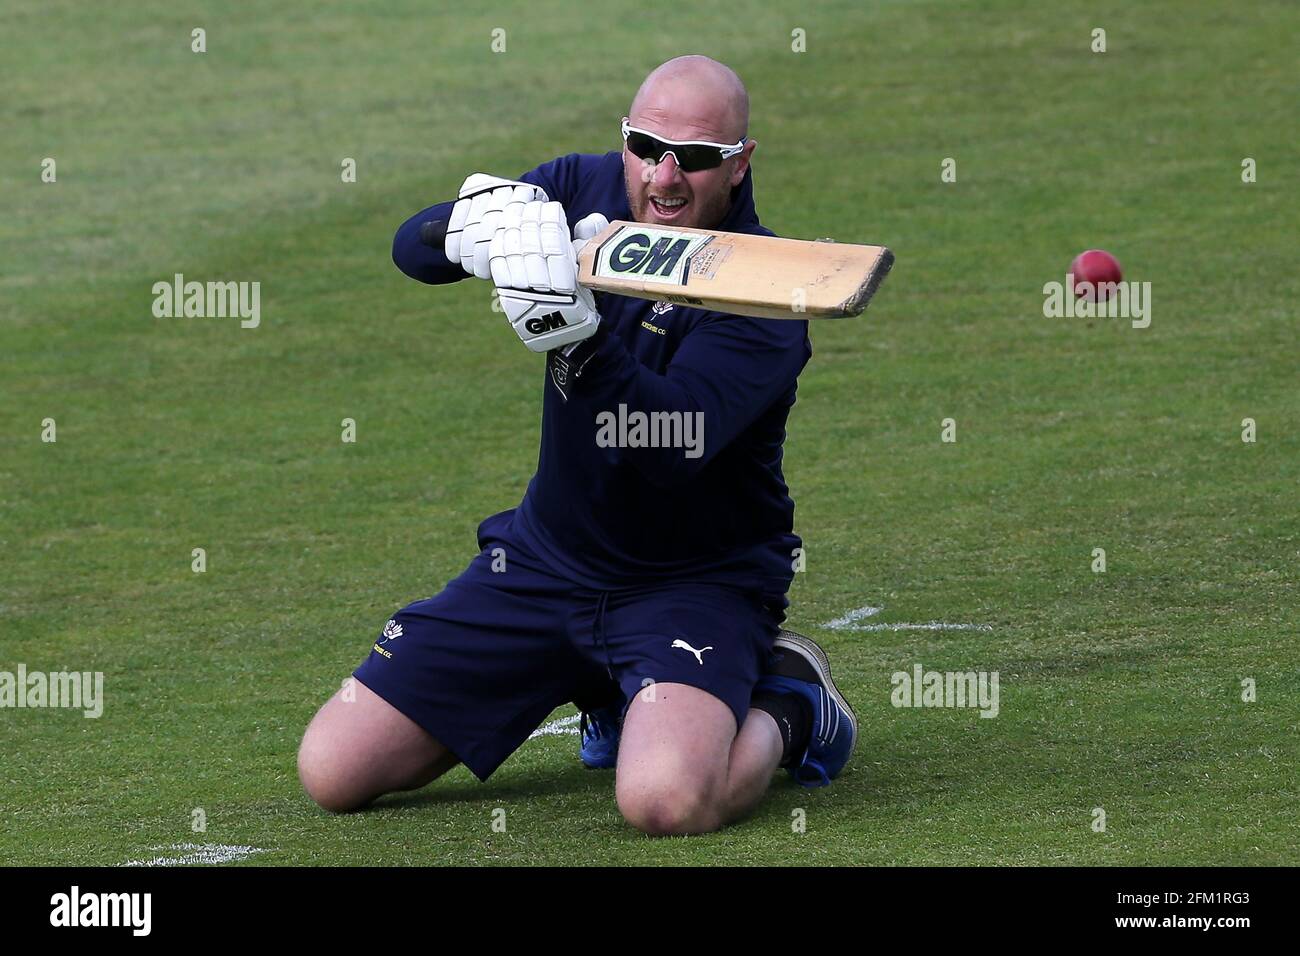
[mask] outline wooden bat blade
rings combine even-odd
[[[848,317],[860,314],[893,265],[894,254],[886,247],[798,240],[619,221],[615,221],[585,246],[579,257],[579,282],[585,287],[599,291],[754,317],[799,319]]]

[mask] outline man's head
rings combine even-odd
[[[730,68],[705,56],[689,55],[667,61],[649,74],[634,97],[626,124],[662,140],[707,142],[735,146],[747,137],[749,107],[748,94],[739,77]],[[688,171],[681,169],[676,152],[665,152],[659,162],[638,157],[624,144],[623,157],[626,189],[633,218],[640,222],[716,229],[729,210],[731,190],[743,180],[756,143],[748,139],[739,151],[713,168]]]

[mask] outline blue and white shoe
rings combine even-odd
[[[772,661],[754,689],[771,693],[797,693],[811,705],[812,723],[809,743],[802,755],[791,762],[787,770],[798,783],[809,788],[825,786],[838,776],[848,761],[856,744],[857,728],[856,716],[831,679],[829,662],[823,649],[814,640],[783,628],[775,642]]]
[[[580,718],[581,747],[580,759],[588,769],[611,769],[616,766],[621,730],[621,707],[616,705],[602,708],[589,712],[583,711]]]

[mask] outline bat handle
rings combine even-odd
[[[419,228],[419,239],[424,244],[439,250],[443,250],[448,224],[447,220],[431,220],[423,223]]]

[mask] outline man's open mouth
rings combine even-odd
[[[685,210],[689,202],[684,198],[666,198],[650,197],[650,205],[658,217],[665,219],[671,219],[680,216]]]

